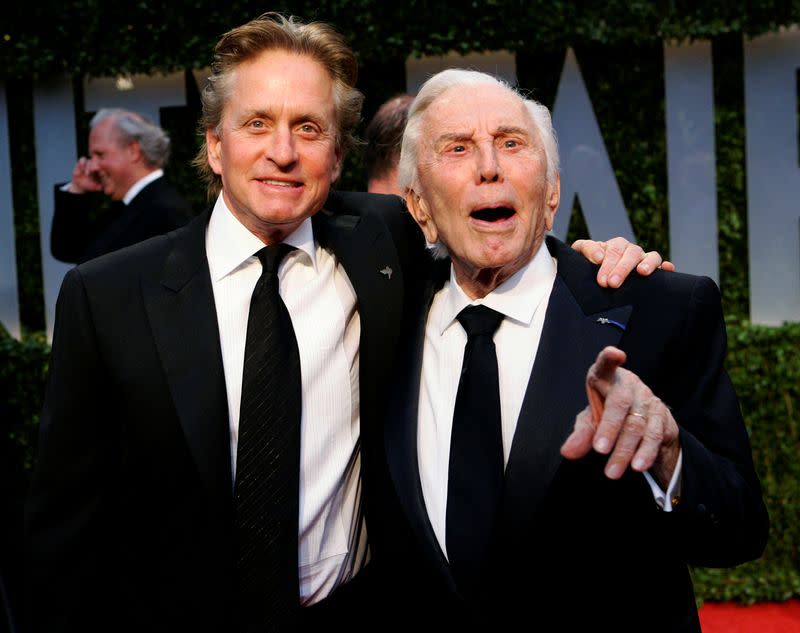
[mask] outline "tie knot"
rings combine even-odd
[[[280,263],[286,254],[294,250],[294,247],[281,242],[267,246],[259,250],[255,255],[260,260],[262,267],[264,273],[276,274]]]
[[[475,336],[482,335],[493,336],[505,316],[502,314],[484,305],[476,305],[464,308],[456,317],[466,332],[469,338]]]

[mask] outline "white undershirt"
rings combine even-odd
[[[284,240],[297,248],[284,258],[278,272],[281,295],[290,314],[298,343],[301,367],[302,394],[299,541],[300,602],[308,606],[326,597],[333,589],[350,579],[365,563],[368,557],[365,527],[360,505],[359,337],[360,321],[356,306],[356,296],[348,277],[334,255],[316,244],[310,218]],[[235,472],[245,343],[250,299],[262,269],[254,254],[265,245],[235,218],[220,195],[213,210],[206,235],[206,246],[219,326],[230,422],[232,472]]]
[[[538,348],[551,291],[556,275],[556,261],[543,243],[532,260],[484,298],[472,301],[457,284],[452,266],[450,279],[434,297],[426,325],[419,402],[417,446],[421,481],[424,499],[432,526],[442,550],[446,554],[446,513],[450,444],[454,407],[467,335],[455,317],[465,306],[483,304],[505,315],[494,337],[497,352],[504,459],[507,464],[518,419]],[[672,508],[669,499],[650,476],[646,475],[656,500],[667,512]],[[680,460],[669,489],[675,488],[680,467]]]

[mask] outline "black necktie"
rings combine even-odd
[[[457,317],[468,336],[454,410],[450,449],[446,519],[446,547],[451,568],[461,591],[466,597],[474,594],[488,559],[502,496],[504,476],[504,464],[497,359],[493,337],[504,316],[483,305],[466,307]]]
[[[291,319],[279,292],[277,272],[280,260],[293,248],[281,243],[262,248],[256,255],[262,263],[262,272],[251,297],[246,339],[237,456],[235,493],[238,546],[239,603],[237,616],[241,623],[240,631],[259,632],[291,629],[299,608],[298,551],[301,385],[299,353]]]

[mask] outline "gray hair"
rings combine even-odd
[[[169,159],[170,151],[170,139],[165,131],[146,117],[139,113],[119,108],[103,108],[94,115],[90,122],[90,128],[94,128],[97,124],[106,119],[111,119],[121,145],[126,145],[133,142],[138,142],[146,162],[154,168],[163,168]]]
[[[535,100],[526,98],[518,91],[502,80],[492,75],[477,71],[458,69],[447,69],[434,75],[425,82],[410,107],[402,144],[399,168],[399,183],[401,190],[419,188],[417,163],[420,137],[422,133],[422,115],[441,95],[451,88],[463,86],[494,85],[499,86],[518,96],[529,112],[541,139],[546,159],[546,177],[549,184],[554,184],[559,171],[559,158],[558,145],[549,110],[543,105]]]

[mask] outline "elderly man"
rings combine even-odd
[[[558,151],[548,111],[487,74],[449,69],[427,80],[411,108],[401,154],[400,179],[409,209],[438,256],[449,254],[447,266],[420,264],[419,281],[407,299],[419,304],[408,320],[408,353],[399,368],[385,433],[393,490],[400,511],[394,521],[398,570],[406,562],[411,575],[396,575],[419,592],[414,599],[431,602],[432,621],[451,629],[500,630],[518,621],[535,630],[700,631],[687,564],[730,566],[758,557],[766,542],[768,521],[735,393],[723,368],[725,330],[717,287],[707,278],[657,272],[650,278],[632,277],[616,291],[595,285],[595,267],[549,236],[559,201]]]

